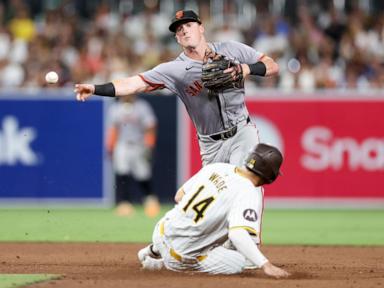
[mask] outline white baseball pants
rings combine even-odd
[[[163,259],[165,267],[170,270],[177,271],[195,271],[213,274],[234,274],[241,273],[244,269],[246,265],[246,259],[242,254],[235,250],[227,249],[222,246],[218,246],[213,248],[204,254],[193,257],[180,254],[179,252],[172,249],[170,242],[165,235],[161,232],[162,218],[157,224],[154,230],[153,237],[153,243],[155,247],[160,253]]]

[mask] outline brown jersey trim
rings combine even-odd
[[[146,88],[146,92],[148,92],[156,90],[165,88],[165,85],[161,83],[162,84],[152,82],[148,80],[141,74],[137,75],[145,82],[149,85],[151,86],[147,89]]]

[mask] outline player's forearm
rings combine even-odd
[[[115,88],[115,95],[118,96],[124,96],[138,93],[145,92],[148,86],[139,76],[134,76],[126,78],[125,78],[112,81],[113,84]]]
[[[99,96],[114,97],[119,96],[123,96],[135,94],[143,92],[147,89],[147,84],[138,76],[135,76],[117,80],[103,84],[97,85],[93,85],[91,92],[92,93]]]
[[[279,72],[279,66],[273,59],[268,56],[264,56],[261,60],[261,62],[265,64],[266,68],[266,72],[265,77],[270,76],[274,76],[278,74]]]
[[[279,67],[277,63],[271,58],[267,56],[263,56],[258,62],[251,64],[242,64],[242,65],[244,76],[251,75],[266,77],[271,76],[277,75],[279,72]]]
[[[251,237],[245,229],[234,229],[229,231],[229,238],[238,251],[260,268],[261,267],[268,262],[268,259],[263,255],[254,242]]]

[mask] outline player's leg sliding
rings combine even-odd
[[[246,258],[242,254],[235,250],[229,249],[222,246],[219,246],[207,252],[207,256],[205,260],[200,262],[199,265],[198,271],[210,274],[237,274],[243,271],[246,264]]]
[[[184,271],[194,271],[212,274],[235,274],[240,273],[245,269],[254,269],[257,267],[252,267],[251,262],[246,259],[243,255],[236,250],[230,241],[227,241],[224,245],[215,248],[207,252],[203,260],[189,263],[184,263],[179,259],[175,261],[174,256],[169,255],[164,258],[168,259],[166,266],[157,248],[152,243],[138,251],[138,257],[143,269],[153,271],[159,270],[164,267],[170,270],[181,272]],[[163,252],[168,252],[170,248],[164,247]],[[189,259],[191,257],[182,257]]]

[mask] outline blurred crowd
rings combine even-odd
[[[82,82],[101,83],[147,70],[162,62],[170,60],[177,56],[181,51],[168,27],[174,11],[164,12],[159,9],[158,1],[143,1],[153,3],[134,13],[127,13],[118,9],[112,9],[108,3],[101,1],[91,14],[84,16],[79,13],[73,1],[59,1],[60,5],[38,13],[32,11],[34,1],[12,0],[0,2],[0,87],[23,87],[32,88],[45,86],[44,76],[46,72],[52,70],[57,71],[60,76],[59,86],[71,86],[75,83]],[[281,13],[271,13],[266,9],[259,9],[252,22],[242,21],[235,9],[235,5],[225,5],[223,21],[217,21],[205,0],[197,7],[205,28],[208,41],[220,41],[235,40],[247,44],[277,60],[281,68],[280,76],[272,78],[257,78],[249,81],[248,85],[256,87],[278,88],[286,90],[298,89],[308,91],[325,88],[338,89],[376,89],[384,87],[384,16],[381,12],[369,13],[357,5],[346,11],[331,4],[326,7],[315,7],[307,5],[305,0],[297,6],[292,17],[285,16]]]

